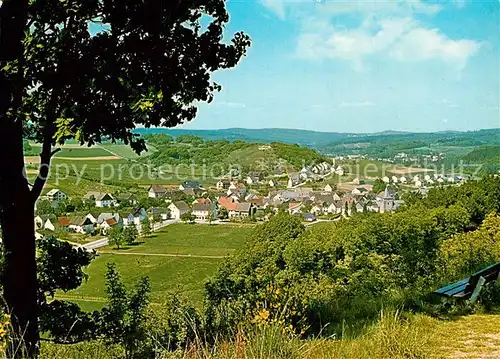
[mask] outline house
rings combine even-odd
[[[301,202],[292,202],[288,203],[288,212],[291,214],[297,213],[301,212],[302,204]]]
[[[333,192],[334,190],[334,186],[333,186],[329,184],[328,184],[324,187],[324,191],[327,192]]]
[[[108,218],[102,223],[100,227],[102,232],[105,234],[112,228],[119,225],[115,218]]]
[[[91,220],[87,217],[81,216],[75,216],[70,219],[69,228],[69,229],[74,231],[78,233],[86,234],[90,234],[94,232],[95,227]]]
[[[58,217],[57,224],[58,222],[58,227],[64,230],[69,230],[70,220],[65,216],[60,216],[62,217]]]
[[[296,187],[297,186],[302,183],[302,180],[299,173],[293,173],[289,175],[288,183],[287,187],[290,188]]]
[[[315,204],[311,209],[311,213],[315,214],[316,215],[322,215],[324,211],[324,209],[323,205],[319,204]]]
[[[236,203],[236,205],[234,209],[229,211],[229,218],[234,218],[232,219],[239,218],[243,218],[248,217],[252,215],[254,211],[254,208],[252,204],[247,202],[243,202],[245,203]]]
[[[335,201],[328,206],[326,210],[328,213],[335,214],[341,214],[344,207],[342,200],[339,201]]]
[[[100,213],[96,212],[90,212],[85,216],[87,217],[95,224],[97,225],[98,223],[98,219],[100,215]]]
[[[56,227],[58,224],[57,219],[55,215],[40,215],[35,217],[35,221],[36,229],[41,230],[46,230],[55,231]]]
[[[359,203],[356,203],[355,208],[356,206],[356,211],[360,213],[364,212],[364,207],[362,203],[361,202],[357,202]]]
[[[195,189],[191,188],[186,188],[181,192],[188,196],[195,197],[197,195],[195,191]]]
[[[230,188],[231,182],[227,179],[220,179],[216,184],[217,189],[220,190],[226,190]]]
[[[249,172],[246,179],[246,183],[249,185],[258,184],[261,180],[263,176],[262,177],[262,173],[258,172]]]
[[[385,191],[377,196],[377,203],[379,208],[379,212],[383,213],[385,212],[392,211],[394,206],[395,197],[394,192],[393,192],[387,187],[386,187]]]
[[[366,194],[368,192],[366,188],[362,187],[358,187],[358,188],[353,189],[351,193],[354,195],[358,196],[362,196]]]
[[[168,220],[170,216],[170,212],[168,208],[158,207],[152,207],[148,209],[147,213],[148,213],[152,215],[159,215],[162,219],[164,221]]]
[[[90,191],[83,197],[84,200],[89,201],[95,201],[95,206],[98,207],[113,207],[117,205],[117,203],[116,199],[114,199],[112,195],[108,193],[104,193],[100,192]]]
[[[45,194],[44,199],[45,199],[51,202],[58,202],[64,200],[65,200],[68,198],[66,194],[60,190],[58,189],[53,189],[51,190]]]
[[[148,197],[153,198],[160,198],[165,197],[167,191],[166,190],[164,186],[158,184],[154,184],[150,186],[148,190]]]
[[[238,201],[231,197],[220,197],[218,200],[218,202],[219,206],[227,210],[228,212],[236,209]]]
[[[237,193],[242,196],[243,196],[246,194],[247,190],[245,184],[240,182],[232,182],[228,190],[228,194],[230,190],[233,193]]]
[[[343,176],[345,172],[343,168],[339,165],[335,170],[335,174],[340,175],[338,176]]]
[[[120,217],[118,213],[111,213],[107,212],[109,213],[100,213],[97,218],[97,220],[96,222],[98,226],[101,226],[107,219],[112,218],[113,218],[118,222],[120,221]]]
[[[197,190],[202,188],[200,183],[196,181],[186,181],[179,185],[179,190],[183,191],[189,189],[193,190]]]
[[[204,204],[212,204],[212,200],[209,198],[198,198],[193,201],[193,204],[199,203]]]
[[[210,215],[211,213],[212,215],[212,219],[216,219],[217,215],[215,208],[216,207],[211,204],[207,203],[195,203],[197,204],[193,204],[192,211],[193,215],[199,220],[208,220]]]
[[[229,197],[236,201],[240,201],[241,198],[243,198],[243,195],[241,194],[236,190],[228,190],[227,194],[226,192],[226,197]]]
[[[304,213],[303,216],[304,220],[308,222],[312,222],[316,221],[316,217],[311,213]]]
[[[120,218],[122,221],[123,226],[126,227],[130,225],[136,225],[135,221],[135,217],[132,213],[122,212],[120,214],[119,212]]]
[[[274,196],[271,198],[275,201],[280,201],[284,202],[286,201],[295,200],[299,198],[299,194],[295,191],[291,190],[283,190],[281,191],[280,191]]]
[[[189,212],[190,209],[187,203],[183,201],[178,201],[171,203],[168,208],[169,210],[170,208],[171,216],[174,219],[180,220],[181,216],[186,213]]]
[[[268,185],[271,187],[277,187],[279,186],[279,182],[275,180],[271,179],[270,181],[269,179]]]
[[[116,198],[119,203],[123,204],[132,205],[136,205],[137,203],[137,199],[133,194],[123,193],[124,194],[119,194]]]

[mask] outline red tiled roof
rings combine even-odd
[[[65,216],[63,216],[58,218],[58,222],[61,226],[66,227],[70,225],[70,220]]]
[[[117,223],[117,222],[114,218],[110,218],[106,220],[106,223],[111,226],[116,225]]]
[[[301,203],[297,202],[290,202],[289,205],[290,210],[292,208],[294,208],[300,206]]]
[[[196,203],[201,204],[211,204],[211,200],[208,198],[198,198],[194,201],[196,201]]]
[[[219,205],[229,211],[234,210],[237,208],[237,202],[230,198],[222,197],[220,197],[218,201]]]

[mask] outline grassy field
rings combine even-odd
[[[121,157],[128,159],[137,159],[137,158],[149,155],[151,153],[156,151],[155,147],[151,145],[148,145],[148,152],[143,152],[139,155],[133,151],[131,147],[127,145],[123,144],[103,143],[98,146],[103,149],[113,153]]]
[[[146,238],[144,243],[119,251],[106,248],[90,266],[87,271],[89,276],[88,281],[76,290],[66,293],[58,293],[58,298],[71,300],[81,304],[83,308],[90,310],[97,309],[103,306],[105,302],[105,276],[107,263],[115,263],[126,285],[132,285],[144,276],[149,276],[152,288],[152,302],[156,305],[161,304],[167,293],[179,292],[192,299],[196,304],[201,304],[203,297],[203,287],[206,280],[214,274],[219,264],[226,255],[241,247],[252,230],[250,226],[222,225],[198,225],[176,224],[167,227],[156,233],[150,238]],[[177,258],[176,254],[183,254]]]
[[[217,225],[203,225],[176,224],[165,227],[160,231],[153,234],[151,238],[147,238],[143,244],[122,249],[119,252],[166,254],[184,254],[208,256],[224,256],[232,253],[236,249],[241,247],[252,231],[252,227],[248,226],[240,226],[231,224]],[[113,249],[108,247],[107,250]]]

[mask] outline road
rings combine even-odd
[[[76,246],[81,247],[87,250],[92,250],[104,247],[108,245],[109,243],[108,238],[104,238],[82,245],[78,245]],[[161,225],[155,227],[152,231],[153,232],[163,228],[169,225],[174,224],[179,222],[179,220],[166,220],[168,221],[164,221]]]

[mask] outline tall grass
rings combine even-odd
[[[293,359],[297,358],[316,359],[326,358],[379,359],[395,358],[416,359],[429,357],[431,350],[431,342],[436,321],[428,317],[422,316],[414,316],[404,319],[398,311],[387,311],[381,313],[378,322],[366,328],[362,335],[350,338],[345,334],[341,340],[329,339],[323,339],[301,340],[279,326],[259,326],[247,333],[239,333],[232,341],[219,343],[212,347],[205,346],[201,343],[197,343],[186,350],[173,353],[164,353],[160,359],[268,359]]]
[[[375,323],[365,328],[364,333],[358,336],[352,337],[345,335],[340,339],[331,338],[327,339],[321,338],[306,340],[302,340],[279,325],[261,326],[255,326],[245,332],[239,331],[231,341],[220,341],[213,345],[209,345],[199,339],[187,348],[173,352],[165,351],[158,354],[158,359],[313,359],[337,358],[342,359],[386,359],[390,358],[399,359],[413,359],[428,358],[431,354],[434,334],[438,321],[421,315],[404,318],[399,311],[383,311]],[[58,345],[46,343],[42,345],[41,359],[71,358],[78,359],[114,359],[123,357],[123,352],[118,346],[108,347],[103,342],[95,341],[73,345]]]

